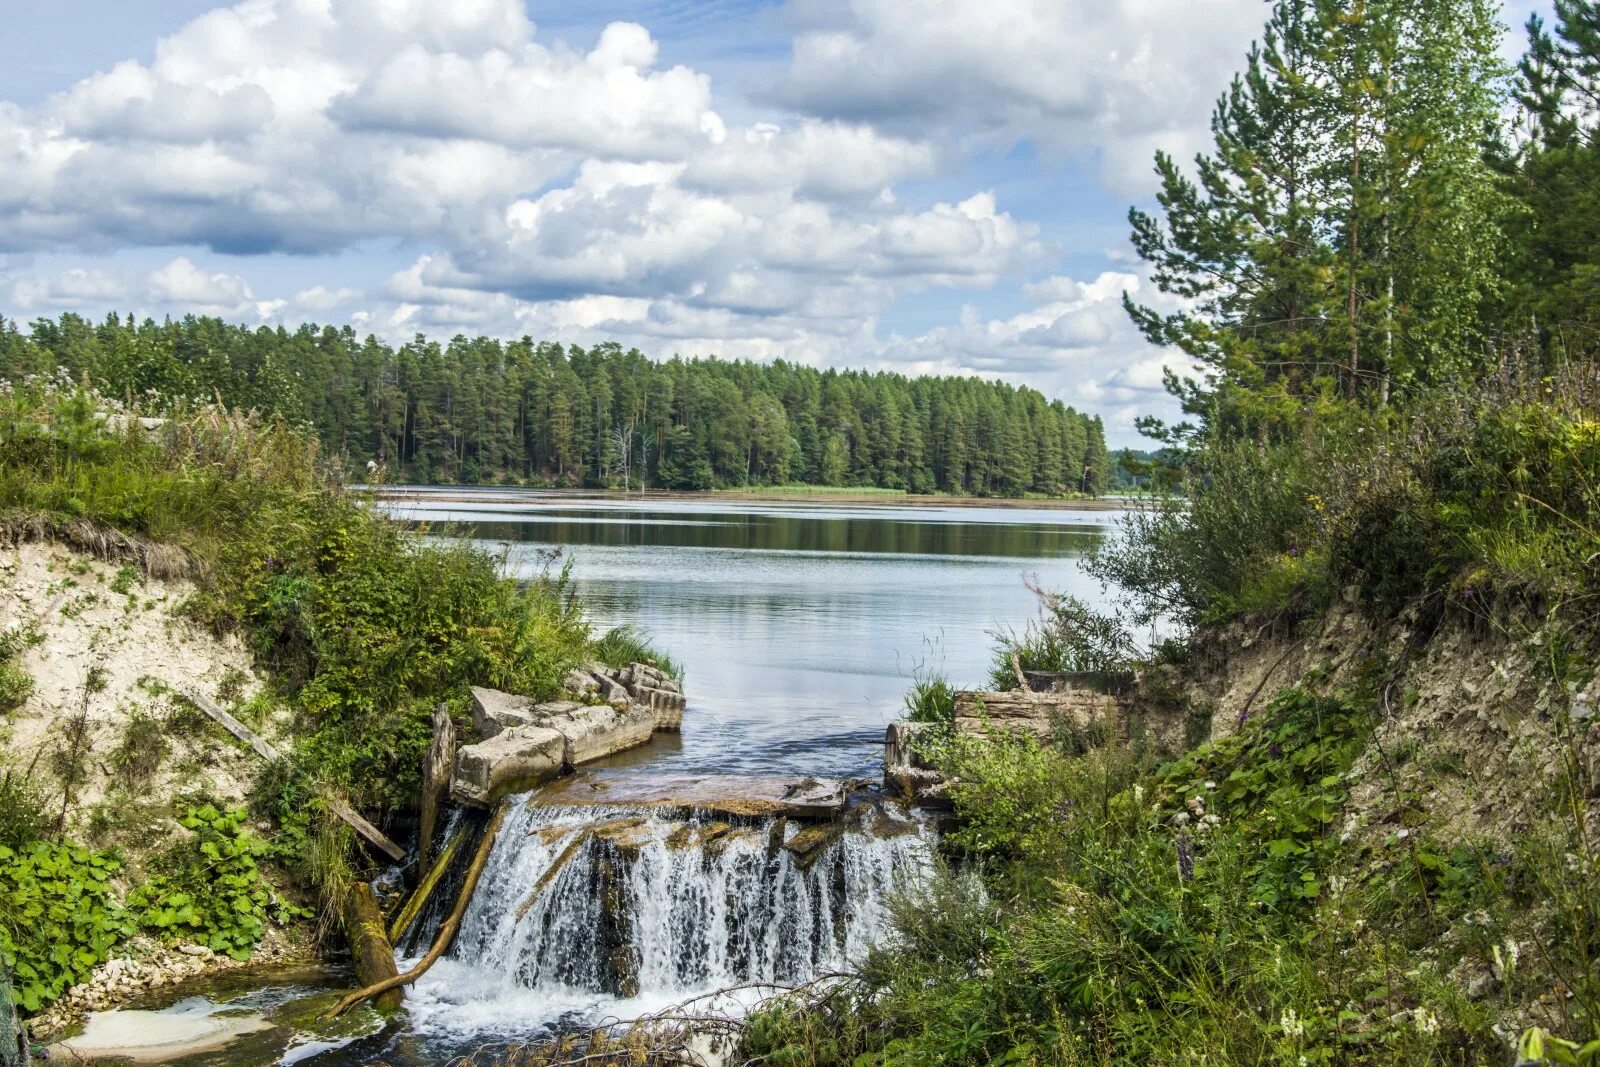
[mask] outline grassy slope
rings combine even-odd
[[[1142,513],[1130,541],[1102,562],[1141,604],[1182,614],[1198,628],[1145,669],[1140,695],[1145,732],[1086,751],[1007,740],[940,744],[933,755],[957,779],[951,855],[983,878],[952,874],[899,909],[894,943],[867,958],[855,980],[752,1021],[748,1049],[775,1064],[1499,1064],[1513,1059],[1507,1040],[1535,1026],[1581,1043],[1600,1036],[1600,687],[1596,600],[1600,593],[1600,426],[1587,393],[1544,384],[1538,397],[1493,393],[1389,427],[1369,420],[1284,450],[1223,449],[1209,456],[1209,490],[1189,509]]]
[[[637,634],[593,635],[563,573],[549,572],[526,584],[503,578],[497,558],[458,543],[417,542],[321,472],[314,444],[285,426],[209,408],[183,412],[150,429],[78,391],[36,382],[0,396],[0,535],[11,541],[55,541],[142,572],[193,581],[183,612],[191,623],[219,635],[237,635],[269,680],[253,712],[282,722],[291,756],[262,775],[249,799],[255,832],[271,835],[260,856],[310,886],[336,890],[362,863],[341,823],[326,817],[320,796],[331,788],[382,820],[410,805],[437,702],[465,712],[466,687],[476,683],[545,697],[556,692],[567,668],[593,657],[653,658]],[[0,791],[12,855],[0,855],[0,935],[9,958],[51,971],[43,999],[54,997],[124,935],[112,902],[84,902],[82,955],[59,967],[30,955],[43,950],[26,939],[30,909],[54,899],[21,864],[32,849],[54,845],[64,831],[47,815],[51,801],[14,768]],[[70,860],[61,893],[95,881],[93,853]],[[3,654],[6,688],[27,687],[16,648]],[[104,688],[85,684],[85,702],[99,699]],[[183,865],[175,858],[167,871],[176,879]]]

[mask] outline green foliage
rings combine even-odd
[[[1368,733],[1370,712],[1363,697],[1282,691],[1228,739],[1154,770],[1115,744],[1072,758],[1025,738],[955,741],[937,750],[951,783],[958,824],[948,841],[983,857],[987,891],[969,874],[946,873],[893,907],[894,936],[862,963],[855,984],[784,1003],[761,1016],[746,1036],[745,1053],[816,1065],[1016,1063],[1121,1064],[1249,1063],[1464,1064],[1494,1060],[1501,1047],[1487,1017],[1458,995],[1405,938],[1427,910],[1369,926],[1364,890],[1342,872],[1348,861],[1331,830],[1348,803],[1347,774]]]
[[[186,809],[177,819],[193,836],[172,849],[156,863],[158,872],[130,892],[127,905],[138,925],[165,938],[192,941],[239,960],[248,959],[270,920],[283,921],[299,913],[291,906],[277,899],[256,863],[269,850],[269,844],[245,826],[246,812],[241,808],[222,810],[208,804]]]
[[[46,836],[55,822],[46,810],[46,799],[33,778],[12,767],[0,765],[0,844],[18,850]]]
[[[1060,753],[1043,745],[1030,734],[996,731],[984,736],[951,733],[937,734],[919,744],[922,754],[950,779],[949,792],[960,824],[946,836],[949,844],[984,857],[1015,859],[1047,857],[1056,847],[1054,822],[1066,811],[1062,808],[1068,763]]]
[[[1276,910],[1298,898],[1315,897],[1322,890],[1318,872],[1326,868],[1334,845],[1326,832],[1350,795],[1346,774],[1370,733],[1370,712],[1348,699],[1315,696],[1295,688],[1282,691],[1261,714],[1259,721],[1214,743],[1202,744],[1158,773],[1157,803],[1187,815],[1186,823],[1212,816],[1228,824],[1234,836],[1258,852],[1248,871],[1251,900]]]
[[[73,845],[35,841],[19,850],[0,844],[0,951],[10,967],[19,1003],[26,1013],[38,1012],[105,959],[116,942],[133,931],[133,924],[111,894],[110,878],[120,865],[114,858]]]
[[[783,360],[768,363],[676,358],[660,363],[610,343],[594,347],[459,337],[445,345],[420,339],[396,349],[350,331],[306,326],[296,331],[254,331],[206,317],[143,323],[111,317],[97,326],[71,314],[32,323],[27,337],[0,319],[0,378],[64,372],[113,396],[144,396],[153,389],[161,406],[178,397],[219,395],[225,404],[310,424],[329,453],[370,481],[580,485],[688,489],[794,485],[991,496],[1098,494],[1110,485],[1114,473],[1101,422],[1033,389],[968,377],[910,379],[896,374],[816,369]]]
[[[1008,632],[1000,634],[989,683],[998,690],[1018,689],[1017,670],[1051,672],[1114,672],[1126,669],[1135,657],[1135,645],[1131,636],[1116,618],[1096,612],[1075,597],[1054,593],[1029,585],[1042,606],[1039,618],[1029,623],[1021,636]]]
[[[614,666],[625,666],[634,662],[642,662],[661,670],[681,684],[683,680],[682,667],[670,657],[652,647],[646,635],[637,627],[630,624],[624,624],[609,629],[591,644],[592,657],[603,663]]]
[[[0,634],[0,716],[4,716],[22,706],[33,693],[34,682],[18,661],[28,639],[28,632],[23,629],[10,629]]]
[[[905,717],[908,721],[941,724],[954,723],[954,690],[944,677],[936,675],[915,677],[904,698]]]
[[[0,715],[8,714],[23,705],[33,692],[33,680],[19,665],[12,662],[0,662]]]

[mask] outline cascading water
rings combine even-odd
[[[449,956],[419,981],[410,1006],[421,1028],[473,1029],[523,1033],[627,1017],[707,991],[752,982],[792,985],[858,957],[884,931],[888,893],[927,870],[932,835],[918,824],[879,819],[876,830],[846,827],[835,834],[771,819],[726,823],[713,816],[692,820],[629,807],[534,807],[517,799],[508,814]]]

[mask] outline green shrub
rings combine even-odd
[[[46,799],[32,777],[10,767],[0,766],[0,844],[18,850],[44,837],[54,825],[54,818],[46,812]]]
[[[32,694],[34,686],[32,678],[17,664],[10,662],[0,662],[0,715],[5,715],[21,707]]]
[[[159,872],[134,889],[128,897],[128,908],[139,926],[164,938],[191,941],[240,960],[248,959],[271,918],[281,922],[299,913],[276,897],[256,863],[269,849],[269,844],[247,828],[243,808],[220,810],[209,804],[186,809],[177,820],[194,834],[190,840],[178,844],[157,862]]]
[[[1018,688],[1017,670],[1053,672],[1112,672],[1126,669],[1135,657],[1135,642],[1116,618],[1096,612],[1074,597],[1031,587],[1041,603],[1040,617],[1027,625],[1022,635],[1006,632],[1000,633],[989,682],[998,691]]]
[[[19,850],[0,844],[0,950],[11,970],[19,1002],[25,1012],[35,1013],[86,976],[107,957],[113,945],[135,929],[124,910],[117,905],[108,883],[119,865],[115,858],[74,845],[35,841]]]

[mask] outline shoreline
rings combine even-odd
[[[370,492],[378,500],[413,500],[421,498],[447,503],[531,501],[551,497],[579,500],[653,502],[743,502],[813,504],[877,504],[920,508],[949,507],[983,509],[1027,508],[1049,510],[1105,512],[1150,508],[1150,500],[1114,497],[1086,498],[1019,498],[925,495],[866,490],[773,491],[760,489],[698,490],[673,490],[655,489],[634,491],[506,486],[414,485],[355,486],[351,488]]]

